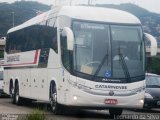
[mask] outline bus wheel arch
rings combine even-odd
[[[19,84],[18,79],[17,78],[15,81],[15,85],[13,86],[17,87],[15,86]]]

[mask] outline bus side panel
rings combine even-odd
[[[31,86],[32,84],[31,89],[31,97],[34,99],[41,100],[45,100],[45,101],[49,99],[47,99],[48,97],[48,91],[47,87],[48,89],[47,78],[47,70],[48,72],[47,68],[34,68],[36,69],[31,69]]]
[[[44,67],[38,66],[38,68],[32,68],[31,71],[31,98],[34,99],[46,101],[49,101],[49,97],[50,83],[52,80],[57,82],[55,83],[58,84],[60,76],[60,72],[59,72],[61,64],[60,63],[59,54],[58,54],[52,49],[51,48],[49,54],[48,58],[47,67]],[[57,81],[58,79],[58,83]]]
[[[30,69],[21,69],[16,72],[22,73],[21,74],[21,78],[19,80],[19,84],[20,90],[19,93],[20,91],[20,95],[21,97],[30,98],[31,96],[31,73]]]
[[[5,69],[4,72],[4,92],[8,94],[9,94],[9,91],[10,79],[8,75],[8,70]]]

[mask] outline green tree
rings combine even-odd
[[[152,58],[152,61],[150,66],[152,67],[150,67],[151,69],[150,71],[151,73],[160,74],[160,58]]]

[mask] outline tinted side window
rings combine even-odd
[[[56,51],[54,52],[58,52],[57,45],[57,28],[46,24],[47,22],[46,22],[35,25],[31,26],[30,26],[26,28],[10,33],[7,35],[6,52],[9,53],[15,53],[29,51],[39,49],[48,48],[52,48]],[[51,21],[47,21],[49,22]]]

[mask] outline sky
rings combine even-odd
[[[142,7],[152,12],[160,13],[160,0],[91,0],[94,2],[92,3],[105,4],[115,4],[128,3],[132,3]],[[30,1],[35,1],[50,5],[56,2],[54,1],[56,0],[27,0]],[[87,0],[62,0],[65,1],[72,1],[74,3],[86,3],[89,1]],[[21,1],[19,0],[0,0],[0,2],[7,2],[11,3],[15,1]]]

